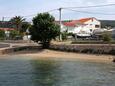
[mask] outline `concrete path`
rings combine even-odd
[[[31,42],[30,44],[30,42],[20,43],[15,43],[11,42],[13,43],[9,42],[11,43],[7,42],[8,43],[4,42],[0,42],[0,50],[6,48],[18,47],[27,46],[38,46],[38,44],[36,43]]]
[[[0,48],[3,48],[11,46],[9,45],[11,44],[5,44],[7,43],[3,44],[5,43],[0,43]]]

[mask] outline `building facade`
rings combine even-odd
[[[94,33],[92,32],[97,29],[101,29],[101,25],[100,21],[93,17],[91,18],[85,18],[77,20],[75,20],[68,22],[62,23],[61,29],[63,30],[61,31],[68,31],[66,32],[71,33],[81,36],[89,36]]]

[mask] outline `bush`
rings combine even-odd
[[[111,34],[107,32],[105,32],[104,34],[103,32],[102,38],[104,42],[110,42],[112,39]]]
[[[5,36],[5,31],[1,30],[0,31],[0,40],[4,40]]]
[[[109,51],[109,54],[114,55],[115,55],[115,49],[113,49]]]
[[[67,33],[68,36],[73,36],[73,33]]]
[[[67,40],[68,38],[68,36],[72,36],[74,34],[70,33],[69,33],[65,31],[66,32],[61,33],[62,35],[62,40]]]
[[[91,49],[85,49],[80,52],[82,53],[91,53],[95,50]]]
[[[62,40],[67,40],[68,33],[66,32],[61,33],[62,35]]]
[[[17,39],[15,38],[21,36],[19,32],[20,31],[14,30],[12,31],[10,31],[10,39]]]

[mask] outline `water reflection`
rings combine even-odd
[[[15,59],[9,59],[11,60],[5,59],[7,60],[0,60],[0,86],[93,86],[115,86],[115,64],[113,63],[100,63],[80,61],[72,61],[59,59],[45,60],[39,60]]]
[[[92,86],[90,85],[97,86],[114,86],[115,84],[114,79],[115,81],[115,64],[100,63],[86,62],[80,61],[82,62],[78,61],[62,61],[46,60],[40,60],[38,61],[32,61],[32,65],[34,72],[33,71],[34,75],[33,81],[35,86],[66,86]]]
[[[34,77],[33,81],[35,85],[35,86],[39,86],[37,85],[42,86],[55,86],[56,84],[57,82],[58,84],[58,76],[56,76],[56,74],[55,69],[56,71],[59,65],[58,64],[57,65],[55,61],[47,60],[41,60],[39,61],[33,61],[31,62],[34,72],[33,70]]]

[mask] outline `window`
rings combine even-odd
[[[94,30],[90,29],[90,33],[91,32]]]
[[[95,25],[95,28],[99,28],[101,26],[99,25]]]

